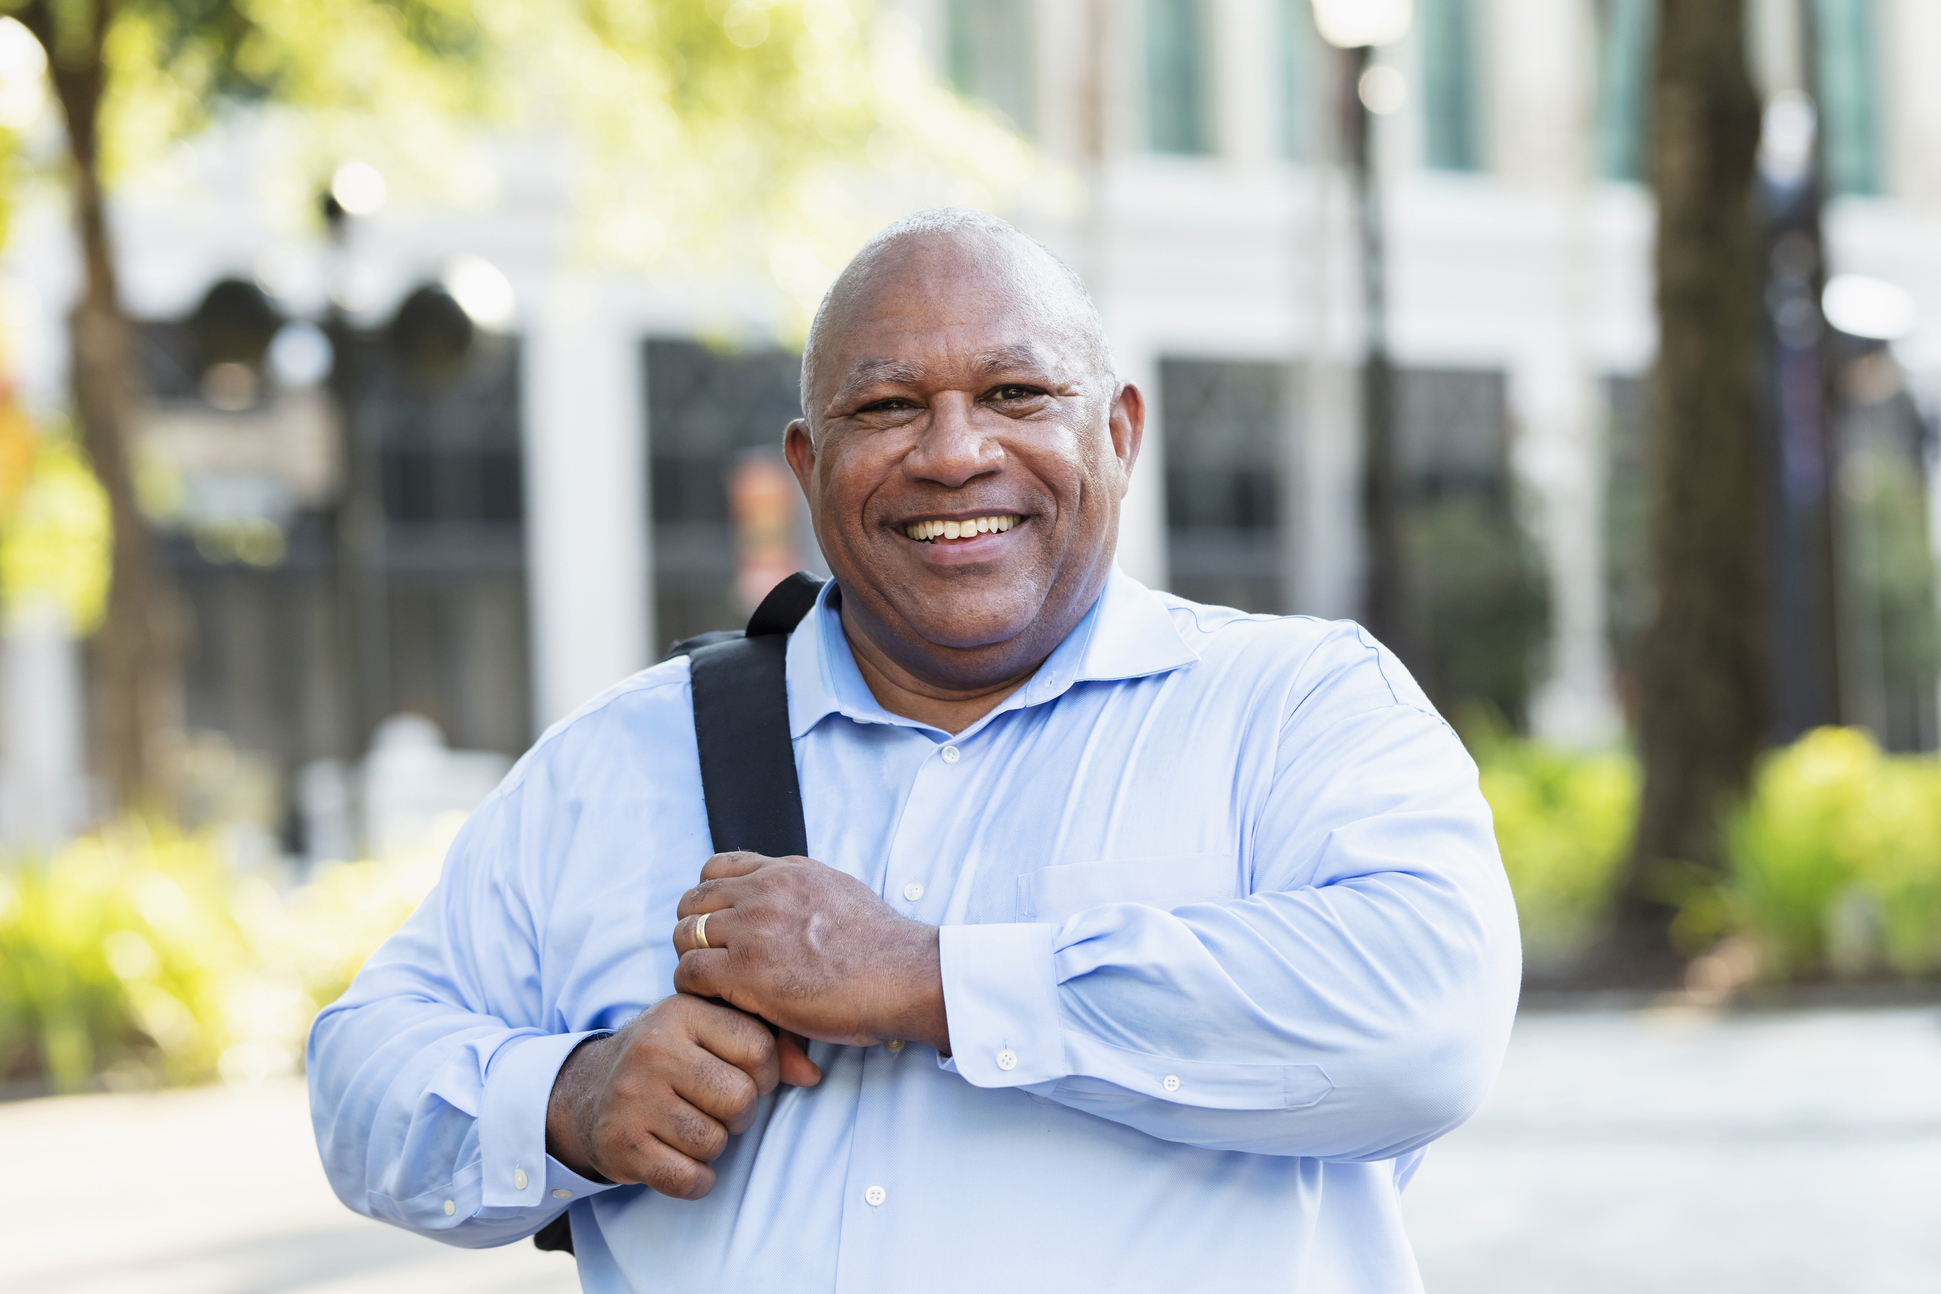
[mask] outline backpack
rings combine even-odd
[[[806,828],[789,727],[785,667],[788,637],[814,604],[825,581],[799,571],[774,587],[754,612],[745,630],[714,631],[676,642],[664,659],[687,655],[690,660],[694,717],[704,799],[714,852],[747,850],[775,857],[807,854]],[[532,1241],[539,1250],[573,1252],[569,1208],[535,1234]]]

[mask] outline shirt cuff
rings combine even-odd
[[[1062,1015],[1053,960],[1053,939],[1058,927],[1047,923],[944,926],[940,932],[940,961],[952,1056],[939,1064],[979,1087],[1021,1087],[1055,1081],[1069,1074],[1062,1037]]]
[[[546,1118],[554,1081],[565,1060],[582,1041],[612,1032],[600,1030],[567,1034],[533,1035],[500,1048],[489,1063],[478,1125],[481,1166],[481,1207],[486,1208],[538,1208],[592,1194],[613,1185],[580,1176],[546,1153]]]

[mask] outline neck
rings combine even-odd
[[[845,613],[839,619],[859,670],[875,699],[885,710],[955,735],[960,733],[993,710],[1034,675],[1042,660],[1012,677],[990,685],[966,689],[940,687],[909,672],[854,625],[854,617]]]

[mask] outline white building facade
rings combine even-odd
[[[256,283],[285,318],[321,319],[332,291],[352,322],[377,334],[415,287],[440,278],[460,253],[495,265],[512,289],[512,370],[477,398],[510,401],[517,461],[477,458],[517,505],[425,503],[413,520],[391,519],[387,553],[423,531],[411,580],[391,582],[383,708],[429,711],[457,744],[510,750],[661,651],[674,636],[727,622],[735,613],[732,470],[776,447],[792,400],[772,318],[746,311],[740,354],[701,344],[733,291],[604,272],[572,258],[571,151],[520,137],[497,146],[498,198],[460,210],[387,208],[357,222],[342,253],[268,215],[250,195],[251,150],[272,144],[242,124],[203,143],[194,183],[162,193],[132,186],[114,208],[129,312],[156,323],[189,319],[218,280]],[[1340,60],[1314,37],[1307,0],[894,0],[946,78],[993,105],[1086,182],[1086,205],[1068,219],[1024,222],[1086,278],[1105,315],[1122,375],[1146,388],[1154,415],[1121,535],[1121,563],[1145,582],[1269,610],[1352,617],[1359,601],[1361,456],[1356,373],[1364,338],[1352,193],[1337,154]],[[1653,354],[1650,200],[1637,178],[1649,37],[1649,0],[1418,0],[1412,34],[1377,57],[1401,74],[1402,102],[1377,123],[1388,257],[1389,343],[1399,368],[1403,448],[1432,497],[1485,499],[1532,535],[1547,626],[1520,715],[1537,735],[1580,746],[1621,740],[1622,714],[1612,648],[1607,516],[1613,384],[1644,375]],[[1823,136],[1844,190],[1828,208],[1831,266],[1896,283],[1933,323],[1898,351],[1916,381],[1941,349],[1941,76],[1941,10],[1929,0],[1817,0]],[[178,560],[206,655],[190,698],[190,721],[262,750],[286,776],[311,759],[360,755],[371,724],[330,717],[345,661],[276,647],[337,594],[299,589],[301,534],[291,528],[283,567],[185,542]],[[77,276],[58,212],[47,207],[19,218],[6,266],[18,386],[41,408],[63,403],[62,319]],[[1804,85],[1794,0],[1755,0],[1754,64],[1768,94]],[[444,473],[439,446],[378,451],[379,471]],[[441,578],[484,590],[419,606]],[[276,656],[284,675],[237,663],[252,653]],[[176,398],[199,399],[193,372]]]

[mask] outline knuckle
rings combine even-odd
[[[712,1175],[705,1167],[682,1158],[676,1159],[670,1157],[656,1164],[647,1175],[647,1184],[660,1193],[677,1198],[690,1199],[705,1193],[711,1184]]]
[[[757,1103],[761,1094],[759,1086],[754,1079],[741,1071],[736,1070],[726,1084],[730,1090],[726,1093],[728,1102],[737,1117],[743,1115]]]

